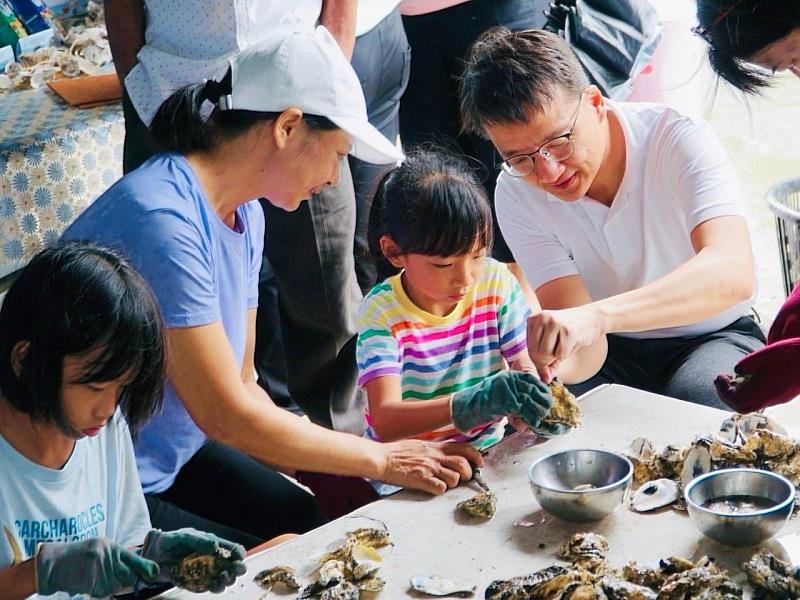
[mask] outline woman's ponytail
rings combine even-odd
[[[191,85],[180,89],[163,102],[156,114],[150,126],[150,132],[154,143],[161,151],[174,152],[186,155],[192,152],[210,150],[213,146],[213,139],[202,113],[202,105],[208,98],[208,86],[220,85],[216,82],[210,81],[204,84]]]

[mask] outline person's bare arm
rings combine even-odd
[[[323,0],[320,20],[320,24],[326,27],[331,32],[349,61],[352,57],[355,41],[356,24],[358,0]]]
[[[221,322],[197,327],[167,329],[170,352],[167,374],[193,420],[210,438],[237,449],[267,464],[288,470],[302,470],[362,476],[437,493],[457,484],[460,477],[469,479],[471,471],[468,461],[479,465],[480,458],[475,451],[462,445],[426,444],[412,440],[390,444],[378,444],[353,435],[331,431],[313,424],[274,405],[249,374],[249,368],[239,370]],[[252,364],[252,342],[255,322],[254,309],[249,312],[247,354],[244,364]]]
[[[116,71],[121,84],[124,85],[124,79],[137,62],[137,55],[145,42],[145,8],[143,0],[105,0],[104,6],[109,43]]]
[[[451,395],[420,401],[402,402],[400,377],[396,376],[385,376],[372,379],[365,384],[368,399],[373,428],[381,440],[390,441],[406,438],[435,430],[452,423],[451,408]]]
[[[537,365],[548,361],[565,361],[582,349],[595,347],[609,333],[637,332],[692,324],[712,317],[751,297],[755,284],[749,235],[745,220],[737,215],[713,218],[699,225],[690,233],[695,256],[672,272],[641,288],[592,303],[587,291],[581,299],[580,288],[586,289],[579,277],[566,277],[543,285],[535,291],[545,310],[529,319],[529,350]]]

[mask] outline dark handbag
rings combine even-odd
[[[625,84],[636,76],[647,63],[654,52],[660,38],[660,24],[657,12],[646,0],[553,0],[546,12],[547,21],[543,28],[564,37],[573,49],[592,83],[598,86],[605,95],[613,98],[627,95],[628,90]]]

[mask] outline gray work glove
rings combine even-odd
[[[159,565],[111,541],[101,538],[93,538],[69,543],[43,543],[38,546],[35,558],[35,565],[37,593],[46,597],[61,591],[71,595],[86,594],[93,597],[104,598],[130,587],[139,577],[149,582],[159,574]]]
[[[520,418],[537,432],[544,430],[540,422],[549,412],[554,400],[548,385],[531,373],[505,370],[497,373],[474,385],[453,394],[451,407],[453,424],[461,431],[467,431],[479,425],[507,415],[514,415]]]

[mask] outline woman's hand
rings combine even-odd
[[[385,454],[382,475],[379,479],[387,483],[419,490],[438,495],[443,493],[449,488],[457,486],[460,480],[469,480],[472,476],[472,466],[480,467],[484,465],[480,453],[468,444],[447,442],[425,442],[417,440],[407,440],[391,443],[381,444]]]
[[[99,537],[80,541],[67,543],[48,543],[40,544],[35,555],[37,593],[46,596],[60,592],[64,592],[72,595],[85,594],[94,597],[107,597],[133,585],[139,577],[150,582],[159,574],[159,565],[111,541]]]

